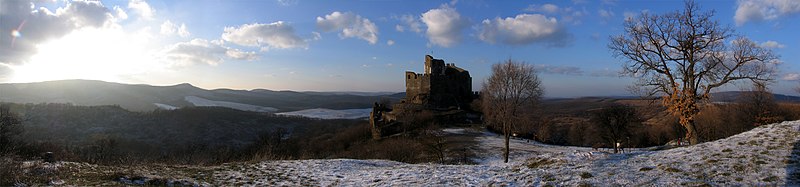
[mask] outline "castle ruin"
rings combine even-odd
[[[470,103],[477,97],[477,93],[472,91],[472,79],[468,71],[458,67],[454,64],[446,64],[442,59],[434,59],[431,55],[426,55],[424,65],[424,73],[417,73],[410,71],[405,72],[406,94],[405,98],[398,103],[394,104],[391,109],[384,104],[375,103],[373,110],[370,115],[370,122],[374,139],[379,139],[384,136],[394,134],[407,129],[409,127],[400,127],[404,123],[414,123],[421,115],[425,115],[439,122],[455,122],[464,121],[466,118],[465,110],[469,109]]]

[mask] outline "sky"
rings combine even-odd
[[[136,0],[86,1],[60,0],[0,0],[0,82],[12,83],[72,79],[86,79],[135,84],[168,85],[187,83],[206,89],[226,88],[247,90],[260,88],[273,90],[399,92],[404,91],[404,71],[422,72],[424,55],[428,54],[468,70],[473,78],[473,88],[478,91],[482,83],[489,75],[491,65],[508,59],[531,64],[537,69],[547,97],[567,97],[632,95],[627,89],[635,79],[618,75],[624,60],[614,57],[608,48],[609,37],[622,34],[623,20],[645,13],[662,14],[683,9],[684,2],[660,0],[648,1],[604,0],[540,1],[488,1],[480,0],[434,1],[372,0],[367,1],[245,0],[181,0],[159,1]],[[800,0],[698,0],[701,10],[715,12],[714,19],[780,55],[779,71],[770,87],[776,93],[798,95],[794,88],[800,86],[800,33]],[[729,90],[741,89],[749,85],[743,83],[722,88]]]

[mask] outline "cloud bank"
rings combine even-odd
[[[262,51],[267,51],[270,49],[280,49],[303,48],[308,48],[308,42],[297,35],[293,27],[286,23],[281,21],[277,21],[269,24],[256,23],[250,24],[244,24],[237,27],[225,27],[221,38],[225,41],[233,43],[241,46],[260,47]]]
[[[358,38],[367,41],[371,44],[376,44],[378,40],[378,29],[376,25],[369,20],[351,12],[340,12],[336,11],[323,17],[316,17],[316,23],[317,27],[326,32],[336,31],[341,30],[340,37],[345,38]]]
[[[469,26],[469,22],[464,18],[453,8],[447,5],[443,5],[439,8],[430,10],[422,14],[421,17],[422,22],[427,26],[426,34],[431,44],[446,47],[451,47],[461,42],[462,38],[462,31]]]
[[[515,17],[499,18],[499,17],[492,20],[487,19],[482,22],[479,37],[480,40],[493,44],[500,43],[510,45],[524,45],[536,43],[544,43],[550,46],[555,46],[560,47],[567,46],[571,41],[571,35],[567,33],[565,28],[560,24],[556,18],[546,16],[539,14],[520,14]]]
[[[740,0],[736,3],[738,4],[734,17],[734,19],[737,25],[742,25],[748,22],[757,22],[777,19],[783,17],[800,13],[800,1],[794,0]]]

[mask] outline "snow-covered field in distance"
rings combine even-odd
[[[315,109],[310,109],[295,111],[290,112],[276,113],[277,115],[296,116],[301,116],[310,118],[327,119],[353,119],[368,118],[372,108],[358,109],[351,109],[337,110],[322,108],[313,108]]]
[[[155,105],[159,108],[161,109],[168,110],[174,110],[180,108],[178,107],[172,106],[167,104],[157,103],[152,103]]]
[[[278,109],[271,107],[267,107],[247,104],[231,102],[223,101],[218,101],[210,100],[203,98],[195,96],[186,96],[184,99],[189,102],[196,106],[212,106],[232,108],[234,109],[246,111],[261,112],[274,112],[278,110]]]

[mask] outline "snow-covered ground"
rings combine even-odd
[[[800,173],[798,160],[800,155],[800,120],[764,126],[724,139],[697,145],[659,151],[637,149],[621,154],[613,154],[580,147],[555,146],[521,140],[512,140],[511,162],[503,163],[500,156],[502,148],[502,136],[486,133],[477,138],[481,144],[473,148],[477,154],[479,165],[473,165],[408,164],[383,160],[354,160],[350,159],[271,161],[247,164],[227,164],[213,174],[217,184],[291,185],[308,186],[477,186],[499,185],[522,186],[540,186],[544,185],[573,186],[585,184],[604,186],[675,186],[679,185],[748,186],[798,185]],[[445,132],[458,133],[462,130],[449,129]]]
[[[544,186],[548,185],[559,186],[699,186],[703,185],[722,186],[800,186],[800,120],[762,126],[728,138],[696,145],[664,150],[654,150],[647,148],[630,150],[623,154],[613,154],[589,148],[547,145],[531,141],[512,139],[510,145],[512,149],[509,163],[503,163],[500,156],[503,147],[502,136],[473,129],[444,128],[442,133],[462,134],[477,134],[478,144],[468,148],[475,153],[476,165],[412,164],[383,160],[330,159],[273,161],[232,163],[217,166],[146,166],[126,168],[69,162],[60,163],[54,166],[46,164],[27,164],[25,170],[38,171],[43,169],[59,170],[70,175],[58,175],[51,183],[81,186],[135,184],[151,181],[166,181],[163,186],[178,183],[187,185],[214,186]]]
[[[195,106],[212,106],[225,107],[240,110],[246,111],[263,112],[274,112],[278,110],[278,109],[271,107],[258,106],[254,105],[239,103],[223,101],[218,101],[210,100],[203,98],[195,96],[187,96],[183,98]]]
[[[354,119],[365,118],[369,117],[369,114],[372,110],[372,108],[358,109],[351,109],[337,110],[321,108],[313,108],[315,109],[310,109],[295,111],[290,112],[276,113],[278,115],[297,116],[301,116],[310,118],[327,119]]]

